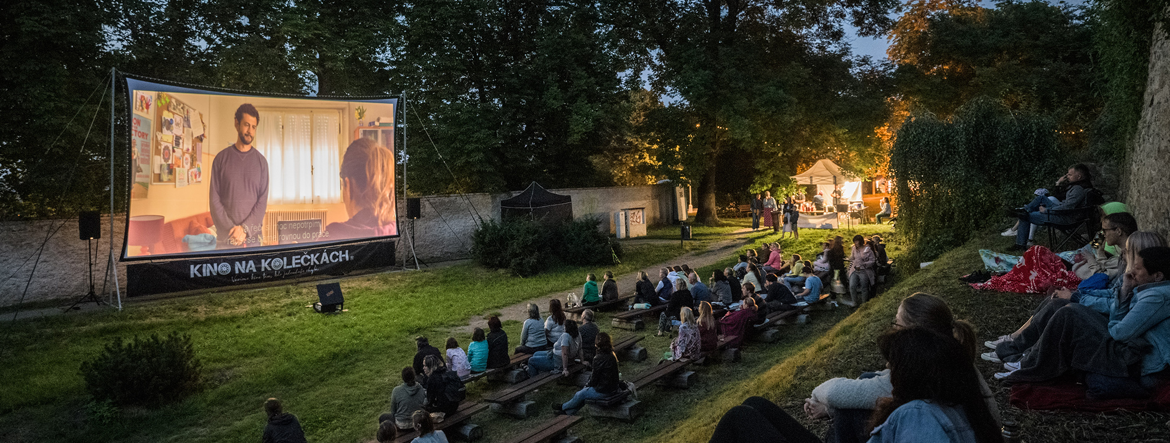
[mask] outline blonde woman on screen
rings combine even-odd
[[[388,149],[367,138],[362,138],[351,143],[345,153],[340,170],[341,182],[341,194],[349,219],[345,222],[328,224],[327,230],[329,240],[396,235],[396,218],[394,200],[394,176],[393,153]]]

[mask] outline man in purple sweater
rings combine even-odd
[[[210,177],[210,212],[216,228],[217,248],[237,248],[247,246],[260,246],[262,238],[262,224],[266,210],[269,182],[268,165],[265,157],[253,147],[259,115],[255,107],[250,104],[243,104],[235,112],[234,126],[238,135],[237,141],[219,152],[213,160]]]

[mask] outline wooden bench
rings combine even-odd
[[[645,329],[644,316],[656,316],[667,309],[669,303],[663,303],[646,309],[636,309],[625,311],[615,315],[612,321],[611,325],[616,328],[638,331]]]
[[[703,365],[709,362],[719,362],[723,361],[734,362],[740,361],[741,353],[738,348],[728,348],[729,343],[737,337],[733,335],[728,335],[720,337],[714,350],[705,354],[694,362],[694,364]]]
[[[635,295],[629,295],[608,301],[604,301],[592,306],[580,306],[564,309],[564,312],[569,315],[574,319],[579,319],[584,310],[589,309],[598,312],[615,309],[625,306],[628,306],[629,301],[633,299]]]
[[[580,422],[583,418],[579,416],[560,415],[548,421],[535,426],[530,430],[509,441],[513,443],[567,443],[580,442],[579,438],[568,436],[567,433],[568,429]]]
[[[508,365],[498,368],[490,369],[477,377],[487,377],[489,381],[504,382],[511,384],[517,383],[526,380],[528,376],[527,372],[519,368],[519,365],[526,362],[533,354],[529,354],[517,353],[512,356]]]
[[[560,373],[545,372],[484,397],[484,401],[490,403],[493,411],[510,415],[520,418],[527,418],[533,413],[530,409],[534,402],[526,399],[527,394],[546,385],[557,381],[563,377]],[[574,380],[574,375],[584,370],[584,364],[574,363],[568,367],[570,380]]]
[[[454,414],[446,416],[443,421],[435,425],[435,429],[444,431],[444,433],[449,435],[453,433],[459,436],[466,441],[474,441],[480,439],[483,435],[483,430],[475,424],[467,423],[473,415],[488,409],[489,405],[484,403],[478,403],[462,402]],[[411,441],[418,436],[417,431],[413,431],[401,434],[393,441],[396,443],[406,443]]]
[[[781,325],[796,322],[801,322],[801,317],[807,317],[802,308],[792,309],[793,310],[770,312],[767,317],[767,322],[752,326],[756,334],[749,335],[753,340],[768,343],[773,343],[779,339],[780,333],[776,328]]]
[[[694,371],[685,370],[691,362],[687,360],[677,360],[664,362],[637,375],[627,381],[633,384],[636,390],[640,391],[645,387],[655,383],[676,388],[686,389],[694,385]],[[627,399],[624,403],[613,406],[604,406],[594,403],[586,402],[586,406],[594,417],[606,417],[619,419],[630,423],[645,412],[639,400],[633,399]]]
[[[629,335],[619,339],[613,343],[615,353],[621,360],[637,362],[645,361],[648,357],[648,353],[646,349],[638,344],[644,337],[640,335]]]

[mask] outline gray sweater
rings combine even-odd
[[[426,392],[420,383],[416,383],[412,386],[408,386],[404,383],[397,386],[393,389],[392,394],[390,413],[394,416],[396,426],[401,429],[408,429],[413,426],[412,417],[413,412],[423,408],[426,401]]]
[[[262,235],[261,229],[266,209],[269,187],[269,174],[267,160],[257,149],[253,148],[246,152],[240,152],[233,144],[219,152],[215,157],[211,168],[209,201],[211,216],[216,227],[217,247],[222,248],[234,247],[228,242],[228,235],[233,226],[244,226],[247,236],[246,242],[250,246],[260,245]]]

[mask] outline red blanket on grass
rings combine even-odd
[[[1034,410],[1059,410],[1089,412],[1107,412],[1125,410],[1133,412],[1142,411],[1170,411],[1170,383],[1163,383],[1149,398],[1135,399],[1090,400],[1086,398],[1086,386],[1070,381],[1064,381],[1056,384],[1037,385],[1033,384],[1016,384],[1011,387],[1010,404],[1018,408]]]
[[[1028,293],[1046,293],[1050,287],[1076,289],[1081,280],[1072,272],[1067,270],[1062,260],[1050,250],[1041,246],[1033,246],[1027,250],[1018,263],[1007,273],[1001,276],[994,277],[986,282],[970,284],[974,288],[980,290],[989,290],[1001,292]]]

